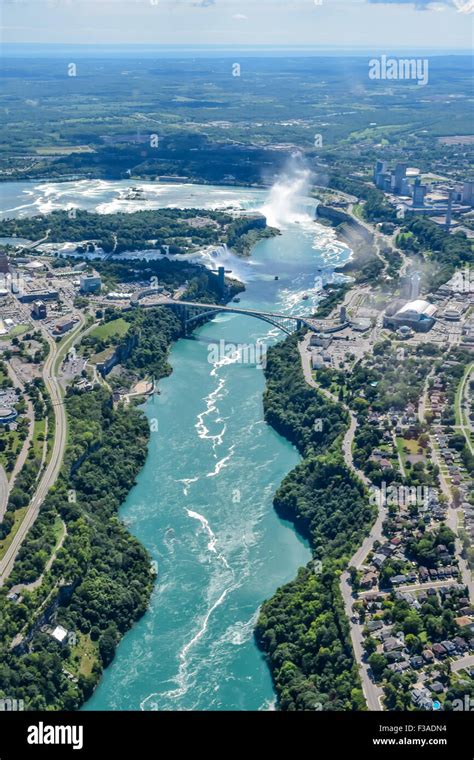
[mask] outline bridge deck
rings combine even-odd
[[[179,300],[160,295],[153,296],[153,293],[149,291],[144,291],[133,299],[134,303],[138,304],[143,297],[153,298],[153,303],[146,303],[142,304],[145,308],[153,306],[166,306],[174,308],[181,307],[184,309],[196,309],[202,313],[206,312],[224,312],[233,313],[258,318],[270,323],[290,334],[293,330],[283,324],[284,322],[296,325],[304,325],[308,328],[314,331],[325,330],[321,325],[317,325],[314,319],[308,315],[290,315],[277,312],[269,312],[256,309],[247,309],[233,305],[215,304],[209,304],[198,302]],[[195,321],[198,315],[187,320],[187,322],[191,322]]]
[[[239,313],[245,315],[253,316],[257,315],[277,319],[289,319],[297,321],[304,321],[312,318],[308,316],[291,315],[274,312],[267,312],[256,309],[243,309],[245,308],[216,304],[205,304],[197,302],[181,301],[176,301],[172,299],[164,299],[162,302],[163,305],[180,305],[207,310],[230,311],[228,312]]]

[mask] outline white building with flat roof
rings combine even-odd
[[[418,332],[426,332],[430,330],[435,321],[434,316],[437,310],[436,306],[422,299],[416,299],[405,304],[394,314],[389,316],[385,313],[383,323],[385,327],[396,330],[403,326],[407,326]]]
[[[51,636],[60,644],[66,644],[68,632],[63,626],[59,625],[51,632]]]
[[[436,313],[437,307],[429,302],[422,299],[416,299],[418,300],[411,301],[401,307],[397,314],[404,314],[409,316],[414,319],[425,317],[431,317]]]

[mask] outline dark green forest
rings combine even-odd
[[[375,516],[361,484],[346,467],[339,450],[339,445],[348,422],[345,411],[305,384],[297,344],[298,336],[293,336],[270,350],[266,370],[268,387],[264,399],[265,419],[297,446],[304,459],[284,480],[275,495],[274,506],[280,516],[294,522],[300,532],[310,543],[315,561],[300,569],[296,579],[278,590],[273,597],[262,605],[255,633],[258,644],[267,655],[278,696],[280,709],[289,711],[312,710],[340,711],[366,709],[349,637],[349,632],[339,588],[339,576],[351,553],[361,541]]]
[[[226,213],[210,210],[165,208],[156,210],[142,210],[131,213],[102,214],[78,209],[54,211],[46,215],[0,220],[0,236],[16,236],[36,240],[48,236],[48,243],[78,242],[78,253],[85,253],[97,246],[107,253],[117,254],[130,251],[151,250],[174,255],[186,253],[199,246],[227,244],[238,255],[249,255],[252,246],[261,238],[277,234],[277,229],[267,228],[264,215],[254,214],[236,218]]]
[[[146,551],[117,518],[118,509],[132,485],[145,460],[149,428],[143,413],[133,409],[113,408],[109,391],[96,387],[92,393],[68,396],[69,443],[60,479],[43,504],[40,514],[21,549],[13,572],[0,596],[0,674],[1,694],[24,700],[26,709],[76,709],[89,696],[103,669],[110,662],[119,639],[146,610],[153,583],[150,559]],[[59,519],[63,522],[67,533],[65,541],[43,583],[35,590],[23,590],[19,601],[7,600],[7,591],[13,584],[34,582],[43,572],[53,544],[55,527]],[[53,622],[65,626],[69,633],[67,645],[61,647],[44,628]],[[83,656],[88,651],[89,667],[85,667]]]

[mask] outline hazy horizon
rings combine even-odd
[[[54,57],[73,53],[78,57],[88,57],[95,54],[109,58],[145,57],[162,58],[189,58],[199,56],[214,58],[233,56],[238,53],[243,57],[361,57],[385,55],[402,55],[406,56],[427,55],[434,57],[472,57],[472,49],[463,49],[423,47],[399,47],[335,46],[325,46],[243,45],[228,45],[224,46],[191,44],[173,45],[144,43],[140,44],[112,43],[95,44],[85,43],[3,43],[0,58],[23,57],[28,54],[37,57]]]
[[[130,45],[246,47],[261,46],[326,49],[333,50],[344,48],[436,50],[464,51],[471,49],[473,38],[472,15],[474,0],[415,0],[282,0],[152,0],[31,0],[10,0],[3,3],[1,32],[3,44]]]

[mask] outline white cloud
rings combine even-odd
[[[468,50],[472,44],[472,32],[465,15],[474,8],[474,0],[322,0],[322,5],[315,5],[313,0],[0,0],[3,5],[2,23],[8,28],[2,34],[4,42],[80,44],[92,42],[96,44],[235,45],[309,46],[322,48],[367,49],[390,47]],[[84,18],[93,31],[87,32],[83,29]],[[428,12],[445,8],[445,13]]]
[[[468,14],[474,12],[474,0],[453,0],[454,3],[459,12]]]
[[[438,11],[442,10],[441,6],[444,2],[445,7],[450,6],[455,8],[462,13],[472,13],[474,10],[474,0],[368,0],[369,4],[388,5],[408,5],[412,6],[417,10],[423,10]]]

